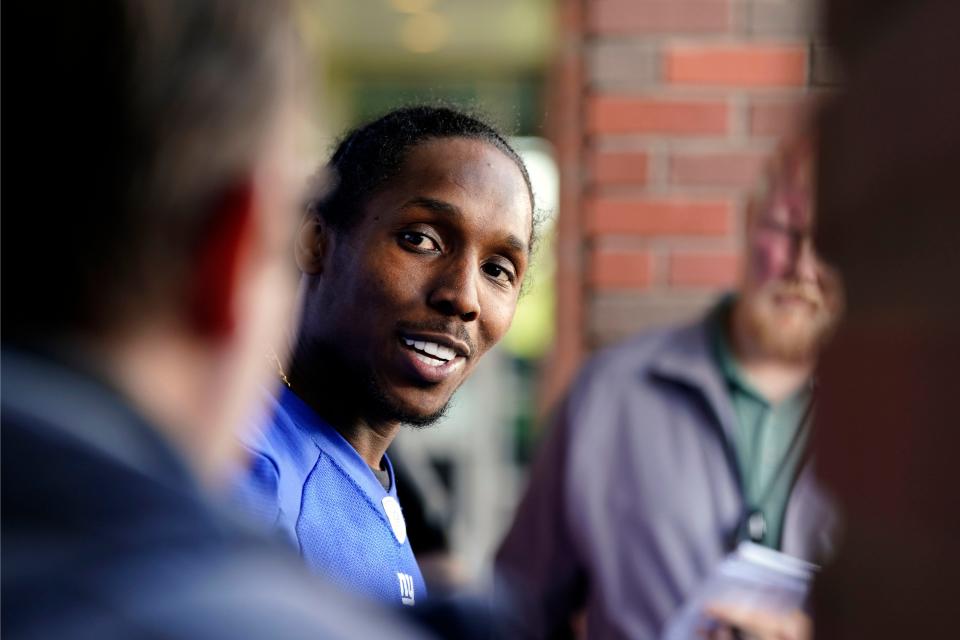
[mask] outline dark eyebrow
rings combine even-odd
[[[514,234],[509,234],[504,240],[505,244],[516,251],[525,255],[529,254],[529,248],[527,244]]]
[[[434,212],[459,217],[463,215],[459,208],[447,202],[428,197],[419,196],[407,201],[401,208],[415,207],[419,207],[427,209]]]
[[[420,207],[431,211],[437,213],[448,215],[455,217],[462,217],[463,213],[459,208],[452,204],[441,200],[424,196],[418,196],[406,202],[401,208],[416,207]],[[508,234],[503,241],[505,245],[512,250],[525,255],[529,255],[529,245],[514,234]]]

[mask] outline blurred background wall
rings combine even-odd
[[[516,135],[537,135],[541,130],[544,110],[542,88],[556,32],[553,18],[554,8],[552,0],[371,0],[297,0],[303,36],[316,57],[317,78],[328,138],[339,136],[345,128],[363,122],[401,104],[440,99],[463,105],[479,105],[496,123]]]

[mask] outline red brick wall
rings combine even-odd
[[[553,399],[591,349],[642,329],[694,316],[721,290],[737,281],[743,202],[765,158],[787,127],[811,79],[809,32],[812,21],[809,0],[560,0],[562,35],[553,89],[552,132],[560,161],[561,189],[558,235],[558,339],[547,396]]]

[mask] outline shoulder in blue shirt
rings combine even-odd
[[[244,443],[251,453],[250,469],[238,480],[234,493],[240,506],[259,522],[276,529],[297,547],[309,566],[354,591],[386,602],[413,605],[427,594],[422,576],[406,536],[405,525],[397,499],[392,467],[385,456],[391,486],[388,492],[353,447],[290,390],[285,388],[278,399],[272,401],[266,425]]]

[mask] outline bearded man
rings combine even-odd
[[[563,403],[531,475],[531,484],[497,558],[498,572],[518,602],[518,636],[558,638],[577,612],[585,609],[587,638],[656,638],[721,560],[745,539],[806,560],[816,560],[828,551],[835,515],[816,486],[805,451],[814,396],[813,374],[818,351],[839,317],[843,299],[838,279],[819,259],[813,245],[812,144],[806,137],[786,143],[771,163],[764,184],[748,205],[741,279],[737,292],[726,295],[696,324],[649,332],[597,355],[585,369]],[[763,636],[767,632],[742,612],[717,609],[708,614],[723,623]],[[783,617],[771,631],[779,637],[803,637],[808,622],[803,616]]]

